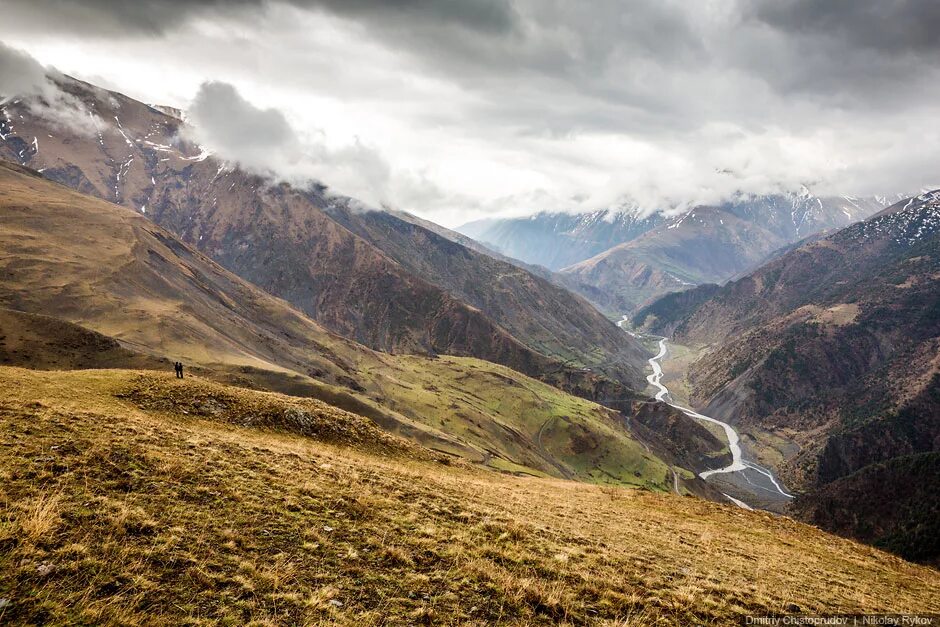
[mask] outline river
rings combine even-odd
[[[740,441],[740,436],[732,426],[725,422],[671,402],[669,390],[662,384],[663,373],[661,361],[667,354],[667,338],[649,335],[658,340],[658,353],[648,360],[652,370],[651,374],[647,376],[647,381],[656,389],[655,398],[700,421],[707,422],[720,426],[725,434],[732,459],[730,464],[721,468],[711,469],[699,473],[700,478],[705,479],[717,475],[727,474],[740,481],[733,482],[744,490],[761,496],[788,499],[793,498],[775,477],[771,471],[753,462],[745,460]],[[744,508],[751,509],[749,505],[743,501],[725,494],[734,503]],[[638,335],[622,328],[627,319],[625,315],[616,325],[636,338]]]

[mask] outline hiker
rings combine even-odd
[[[183,377],[183,364],[180,362],[175,362],[174,366],[176,374],[176,377],[182,379]]]

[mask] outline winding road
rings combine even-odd
[[[714,475],[735,473],[742,478],[751,491],[763,490],[779,498],[790,499],[794,496],[788,493],[769,470],[752,462],[744,460],[739,435],[732,426],[724,422],[669,401],[669,391],[662,383],[663,373],[661,362],[667,352],[667,338],[654,336],[658,338],[659,353],[648,360],[653,372],[646,379],[656,390],[655,399],[664,402],[688,415],[698,420],[715,424],[721,427],[725,433],[732,458],[731,464],[722,468],[706,470],[699,474],[700,478],[705,479]],[[734,503],[744,508],[751,509],[746,503],[725,494]],[[616,325],[621,328],[628,319],[625,315]],[[625,331],[635,337],[640,337],[636,333]]]

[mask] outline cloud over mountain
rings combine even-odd
[[[0,36],[73,74],[97,74],[143,98],[185,106],[206,80],[229,83],[260,110],[277,108],[301,138],[302,152],[319,159],[342,159],[342,187],[371,193],[370,202],[385,202],[451,223],[487,213],[523,213],[544,209],[588,209],[620,202],[635,202],[652,209],[718,201],[734,193],[768,193],[810,184],[820,193],[866,193],[915,190],[934,181],[940,150],[940,70],[936,58],[940,14],[930,0],[836,0],[832,2],[741,0],[691,3],[674,0],[513,0],[401,0],[181,1],[126,3],[98,1],[17,0],[7,9]]]

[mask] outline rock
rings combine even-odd
[[[342,601],[340,601],[336,599],[330,599],[329,604],[335,607],[342,607],[343,605]]]

